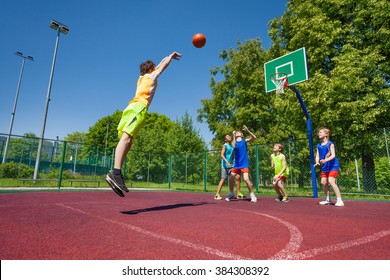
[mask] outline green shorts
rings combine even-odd
[[[139,103],[132,103],[127,106],[127,108],[123,111],[121,119],[117,128],[119,140],[122,137],[123,131],[134,138],[137,136],[140,130],[144,125],[146,120],[147,112],[147,108],[145,104]]]

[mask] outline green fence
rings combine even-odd
[[[38,181],[33,179],[37,149],[39,139],[35,138],[12,136],[10,140],[5,164],[0,164],[0,187],[19,187],[44,186],[56,188],[69,187],[107,187],[104,178],[113,165],[113,159],[114,149],[102,146],[98,147],[63,141],[46,139],[43,143]],[[196,153],[164,154],[141,154],[131,151],[127,158],[124,170],[128,187],[180,191],[215,192],[220,178],[220,150],[216,151],[203,151]],[[365,158],[359,154],[355,157],[343,156],[343,152],[337,149],[341,167],[341,171],[337,182],[343,194],[390,196],[390,162],[388,141],[389,136],[384,128],[377,133],[372,144],[375,148],[371,158]],[[286,189],[290,196],[313,196],[313,191],[308,144],[307,138],[282,143],[290,170],[290,175],[286,183]],[[268,145],[249,145],[250,175],[258,194],[273,194],[272,180],[273,174],[270,162],[270,156],[272,152],[273,142]],[[3,160],[6,135],[0,135],[0,159]],[[322,189],[320,184],[319,169],[317,169],[317,179],[318,195],[322,197]],[[227,185],[221,192],[228,193]],[[246,189],[243,183],[242,190]]]

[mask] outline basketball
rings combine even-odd
[[[206,43],[206,38],[203,34],[199,33],[195,34],[192,38],[192,41],[193,45],[197,48],[202,48]]]

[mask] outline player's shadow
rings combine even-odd
[[[210,203],[204,202],[201,202],[197,203],[182,203],[169,205],[165,205],[148,208],[132,210],[128,211],[124,211],[120,212],[123,214],[130,215],[135,215],[140,213],[157,211],[170,210],[185,207],[194,207],[204,205]]]

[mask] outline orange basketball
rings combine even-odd
[[[202,48],[206,43],[206,38],[203,34],[199,33],[195,34],[192,38],[192,41],[193,45],[197,48]]]

